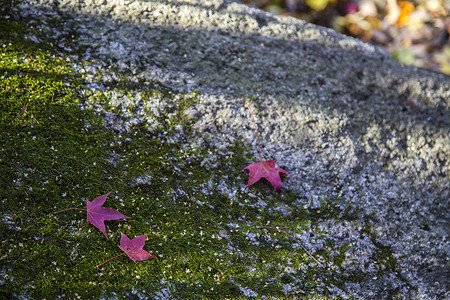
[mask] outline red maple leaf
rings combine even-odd
[[[127,256],[135,262],[137,261],[141,261],[153,258],[157,258],[142,248],[145,244],[146,235],[141,235],[134,238],[130,240],[125,234],[121,233],[121,239],[120,243],[119,248],[127,254]]]
[[[86,211],[87,209],[87,221],[89,222],[103,232],[106,238],[108,238],[105,226],[104,221],[108,220],[112,220],[123,219],[129,218],[116,210],[111,208],[103,207],[102,206],[106,200],[107,196],[111,193],[110,192],[102,196],[96,198],[91,202],[87,199]]]
[[[135,262],[150,259],[157,258],[145,250],[143,248],[145,244],[146,235],[141,235],[134,238],[130,240],[125,234],[121,233],[121,239],[119,247],[124,252],[111,258],[104,262],[103,262],[96,266],[98,267],[118,257],[126,254],[127,256]]]
[[[264,177],[272,184],[277,192],[281,194],[281,181],[279,173],[286,174],[284,175],[291,176],[287,172],[280,168],[275,168],[276,160],[270,160],[266,161],[254,162],[240,171],[241,172],[248,168],[249,172],[249,180],[245,188],[246,188],[255,183]]]

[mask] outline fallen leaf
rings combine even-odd
[[[107,197],[110,193],[104,195],[96,198],[91,202],[87,200],[86,210],[87,208],[87,221],[96,227],[103,232],[106,238],[108,238],[105,226],[104,221],[131,218],[124,215],[116,210],[111,208],[103,207],[102,206],[105,202]]]
[[[400,9],[400,13],[397,22],[398,25],[401,26],[408,24],[409,20],[409,16],[415,9],[414,4],[408,1],[398,1],[398,5]]]
[[[324,10],[330,1],[328,0],[307,0],[304,2],[308,5],[307,6],[316,11],[319,11]]]
[[[245,188],[246,188],[255,183],[264,177],[272,184],[277,192],[281,194],[281,181],[279,173],[286,174],[284,175],[291,176],[287,172],[280,168],[275,168],[276,160],[270,160],[266,161],[262,161],[253,163],[240,171],[241,172],[247,169],[249,170],[249,180]]]
[[[151,254],[142,248],[145,244],[146,235],[141,235],[134,238],[131,241],[125,234],[121,233],[121,239],[119,247],[124,252],[109,259],[97,265],[97,268],[106,263],[118,257],[126,254],[129,258],[133,260],[134,262],[139,261],[156,258],[156,257]]]
[[[141,235],[134,238],[130,240],[126,235],[122,233],[121,235],[121,239],[119,247],[122,251],[124,251],[127,256],[135,262],[155,258],[157,258],[145,250],[143,248],[145,244],[146,235]]]

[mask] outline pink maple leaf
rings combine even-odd
[[[124,253],[117,255],[96,266],[98,267],[118,257],[126,254],[127,256],[135,262],[150,259],[157,258],[145,250],[143,248],[145,244],[146,235],[141,235],[134,238],[130,240],[125,234],[121,233],[121,239],[119,247]]]
[[[291,176],[287,172],[280,168],[275,168],[276,160],[270,160],[266,161],[254,162],[240,171],[241,172],[247,169],[249,170],[249,180],[245,188],[247,188],[258,181],[263,177],[267,179],[274,187],[277,192],[281,194],[281,181],[279,173],[286,174],[284,175]]]
[[[103,232],[106,238],[108,239],[105,226],[104,221],[109,220],[125,219],[130,217],[124,215],[116,210],[111,208],[103,207],[102,206],[105,202],[107,197],[110,193],[110,192],[102,196],[96,198],[91,202],[87,199],[86,211],[87,209],[87,221],[96,227]]]
[[[141,261],[153,258],[157,258],[156,257],[150,254],[150,253],[143,249],[143,248],[145,244],[146,235],[141,235],[134,238],[130,240],[126,235],[122,233],[119,248],[127,254],[127,256],[135,262],[137,261]]]

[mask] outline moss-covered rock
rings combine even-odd
[[[373,298],[443,298],[447,295],[449,178],[448,171],[450,117],[448,111],[449,77],[397,64],[376,47],[294,19],[277,16],[230,1],[116,1],[35,0],[4,3],[0,20],[0,197],[1,203],[0,298],[211,298],[292,298],[296,297]],[[244,191],[247,175],[238,171],[259,158],[255,132],[245,101],[253,107],[260,134],[263,159],[278,159],[278,165],[297,178],[283,177],[281,196],[267,182],[261,181]],[[111,192],[106,204],[133,218],[106,222],[109,239],[86,221],[85,213],[74,211],[53,214],[68,207],[85,207],[85,200]],[[134,263],[124,255],[96,269],[96,265],[120,253],[118,246],[121,232],[130,237],[147,234],[146,249],[158,259]]]

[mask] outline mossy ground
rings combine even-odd
[[[343,269],[350,246],[329,239],[315,226],[319,222],[338,219],[362,227],[360,233],[374,240],[376,236],[369,226],[362,226],[337,205],[339,198],[323,200],[320,209],[297,205],[298,195],[284,188],[282,195],[276,195],[268,184],[261,182],[250,188],[250,192],[242,190],[248,175],[238,172],[251,161],[251,155],[239,141],[227,149],[227,153],[207,141],[200,147],[190,146],[198,134],[192,126],[196,117],[188,117],[187,110],[198,101],[196,94],[182,94],[154,83],[138,83],[120,82],[106,91],[87,89],[83,78],[73,68],[70,57],[52,50],[46,43],[37,43],[23,38],[33,30],[25,24],[2,19],[0,23],[1,32],[0,81],[0,157],[1,179],[0,193],[2,217],[1,222],[0,276],[1,298],[42,298],[87,299],[104,297],[197,298],[243,298],[255,296],[292,297],[338,296],[336,289],[346,292],[346,283],[359,283],[368,275],[359,269],[349,272]],[[84,212],[69,211],[54,215],[56,211],[72,207],[84,208],[86,198],[90,200],[111,191],[105,205],[116,209],[132,219],[106,222],[109,239],[87,222]],[[158,259],[134,263],[124,255],[97,268],[96,265],[120,253],[119,244],[120,232],[132,237],[143,234],[148,235],[145,248]],[[146,115],[136,122],[128,122],[137,108],[131,105],[126,113],[111,101],[111,93],[133,94],[138,90],[142,98],[139,104]],[[311,243],[323,244],[312,255],[325,266],[320,266],[307,255],[296,236],[306,230],[310,232]],[[379,265],[381,276],[383,268],[396,269],[397,264],[389,250],[379,248],[372,259]],[[116,129],[106,118],[112,114],[117,124],[128,124],[127,130]],[[220,158],[212,167],[204,162],[211,152]],[[149,104],[156,102],[164,104],[156,107]]]

